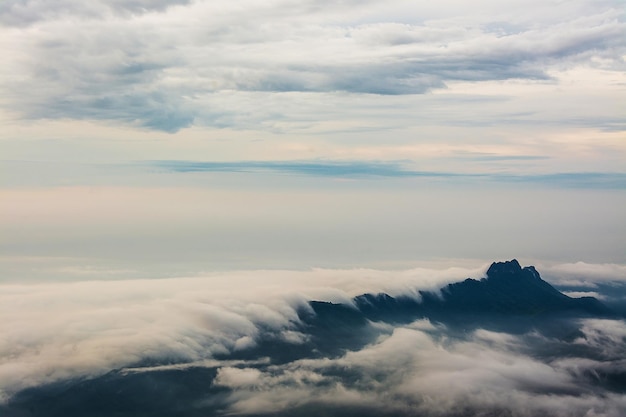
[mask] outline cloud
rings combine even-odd
[[[562,187],[575,188],[604,188],[608,189],[617,188],[626,188],[626,174],[620,173],[586,172],[570,172],[568,173],[557,173],[541,175],[509,176],[505,175],[501,176],[504,181],[518,182],[529,182],[550,185],[558,185]]]
[[[250,368],[245,368],[221,367],[215,382],[218,384],[236,388],[258,385],[261,379],[262,374],[259,370]]]
[[[626,281],[626,267],[623,265],[611,263],[598,264],[579,261],[574,263],[567,263],[541,266],[541,269],[548,280],[558,285],[574,285],[585,286],[593,288],[599,283],[621,282]]]
[[[191,0],[132,0],[128,1],[112,0],[98,0],[87,3],[76,2],[69,0],[54,0],[43,2],[35,0],[7,0],[0,3],[0,22],[7,25],[16,26],[30,25],[42,21],[60,19],[70,17],[95,18],[101,18],[113,15],[129,17],[155,11],[164,11],[171,6],[188,4]]]
[[[549,281],[566,294],[573,297],[591,296],[600,299],[614,311],[622,315],[626,313],[624,302],[626,298],[626,269],[622,264],[609,263],[597,264],[578,261],[580,262],[546,265],[541,265],[542,275]]]
[[[321,300],[350,305],[352,297],[368,291],[418,296],[417,288],[431,290],[451,281],[483,276],[485,267],[478,269],[384,271],[366,270],[256,271],[229,272],[196,277],[144,280],[68,282],[64,283],[1,284],[0,301],[4,320],[0,349],[0,397],[8,408],[17,393],[37,393],[40,386],[66,381],[70,395],[80,395],[85,386],[74,381],[89,380],[90,392],[97,392],[109,383],[124,387],[126,377],[164,378],[185,373],[195,385],[200,381],[206,385],[187,407],[218,407],[223,413],[306,416],[324,410],[330,415],[345,415],[346,410],[372,415],[380,414],[437,416],[488,413],[521,417],[546,414],[558,416],[618,416],[626,401],[620,381],[626,370],[623,362],[626,333],[625,321],[613,319],[563,319],[521,335],[491,328],[459,329],[423,319],[404,325],[383,322],[346,327],[354,337],[360,330],[369,334],[368,342],[330,356],[305,347],[318,335],[299,320],[298,312],[309,309],[308,300]],[[276,348],[287,353],[278,360],[264,357],[277,355]],[[202,369],[212,370],[198,379],[192,375]],[[140,395],[140,391],[129,390],[122,395]],[[324,340],[329,345],[337,344],[338,340]]]
[[[581,330],[583,336],[574,342],[592,347],[597,351],[601,353],[604,358],[609,360],[622,359],[626,353],[626,325],[625,321],[596,319],[583,320]]]
[[[589,297],[593,297],[602,300],[606,299],[605,298],[605,296],[597,292],[591,291],[563,291],[564,294],[572,298]]]
[[[303,360],[284,365],[270,366],[263,370],[247,368],[221,368],[215,383],[234,390],[230,397],[229,411],[239,414],[268,414],[286,412],[295,415],[309,415],[305,412],[307,403],[317,410],[336,410],[342,405],[381,414],[438,416],[447,415],[472,415],[479,413],[524,416],[547,414],[558,416],[586,416],[591,415],[618,416],[626,400],[624,396],[616,393],[598,392],[593,382],[580,372],[583,366],[590,370],[603,368],[606,364],[582,359],[568,359],[556,361],[543,361],[521,353],[521,349],[528,346],[526,337],[491,332],[487,337],[485,330],[480,330],[465,340],[438,341],[436,332],[397,327],[393,333],[381,341],[336,359],[321,359]],[[494,340],[507,342],[493,344]]]
[[[430,170],[416,169],[420,164],[409,160],[372,160],[355,158],[350,160],[343,159],[210,161],[202,160],[150,160],[114,163],[78,163],[74,162],[54,163],[38,161],[0,161],[0,167],[11,173],[1,179],[4,187],[43,186],[50,187],[71,185],[156,186],[179,184],[186,186],[205,186],[202,173],[248,174],[248,179],[259,178],[260,174],[277,179],[276,174],[324,179],[395,180],[410,180],[467,185],[528,185],[556,189],[618,190],[626,188],[626,173],[616,172],[557,172],[549,174],[536,174],[517,169],[518,173],[507,172],[477,172],[472,169],[464,170],[468,165],[457,166],[455,170],[434,169]],[[519,161],[545,159],[540,157],[504,156],[487,159],[497,161]]]
[[[15,27],[3,30],[12,40],[7,53],[11,63],[2,77],[2,85],[7,93],[4,106],[29,118],[60,118],[110,120],[173,133],[194,123],[222,126],[230,120],[247,116],[220,108],[219,101],[210,99],[218,92],[239,91],[238,100],[247,100],[246,92],[338,93],[388,95],[421,94],[457,81],[477,82],[509,79],[552,80],[547,69],[586,65],[598,58],[609,67],[619,65],[625,47],[622,15],[611,3],[594,7],[584,2],[585,15],[550,15],[549,21],[516,22],[515,7],[496,22],[475,16],[462,20],[456,13],[426,21],[421,10],[406,10],[406,15],[388,21],[374,1],[357,11],[346,3],[323,8],[309,2],[293,6],[280,1],[261,4],[252,1],[241,7],[203,2],[96,2],[85,7],[61,1],[50,4],[10,1],[3,6],[2,19]],[[387,6],[401,10],[406,6],[401,3]],[[516,30],[506,29],[508,20]],[[207,108],[206,101],[215,102]]]
[[[156,161],[151,164],[157,167],[176,172],[244,172],[267,171],[282,172],[316,176],[347,177],[372,176],[391,177],[405,177],[412,176],[439,177],[454,176],[456,174],[431,172],[419,172],[406,169],[401,163],[389,162],[349,161],[344,162],[326,161],[250,161],[228,162],[193,161]]]
[[[362,291],[401,293],[408,287],[432,289],[472,272],[468,270],[453,269],[449,270],[376,271],[366,270],[263,271],[235,272],[211,275],[206,277],[151,280],[101,281],[27,285],[2,284],[3,336],[0,340],[0,393],[5,399],[20,389],[70,378],[100,375],[116,368],[135,366],[146,361],[160,364],[194,362],[254,348],[263,338],[283,341],[293,346],[305,343],[310,338],[295,327],[299,321],[297,309],[307,308],[306,301],[313,299],[347,303]]]
[[[506,174],[487,174],[435,171],[420,171],[411,169],[407,163],[388,161],[383,162],[373,161],[245,161],[221,162],[201,161],[165,160],[148,162],[149,165],[175,172],[278,172],[293,173],[301,175],[328,177],[346,177],[350,178],[367,176],[380,177],[414,177],[459,180],[478,180],[508,183],[526,183],[573,188],[594,188],[617,189],[626,188],[626,174],[620,173],[577,172],[534,175],[530,174],[520,175]]]

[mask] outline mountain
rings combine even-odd
[[[611,311],[599,301],[593,297],[571,298],[562,293],[541,278],[536,269],[532,266],[522,268],[516,259],[505,262],[493,262],[486,273],[486,277],[480,280],[468,279],[462,282],[450,284],[441,290],[441,298],[435,297],[431,294],[422,293],[423,300],[422,305],[426,311],[445,310],[450,313],[486,313],[506,315],[531,315],[569,312],[584,315],[598,316],[611,315]]]
[[[449,284],[437,292],[419,291],[421,297],[417,298],[403,295],[394,297],[384,293],[359,295],[353,299],[354,307],[317,301],[309,302],[314,314],[305,311],[300,314],[301,320],[308,325],[308,332],[319,336],[320,341],[331,337],[336,341],[344,340],[348,343],[355,340],[358,326],[365,326],[368,321],[398,323],[408,323],[420,318],[427,318],[432,321],[459,327],[489,327],[510,329],[516,326],[520,332],[530,327],[551,324],[560,317],[615,317],[615,313],[594,297],[572,298],[562,293],[541,278],[534,266],[522,267],[517,260],[492,263],[486,273],[486,277],[479,280],[468,278],[463,281]],[[346,334],[345,328],[352,329]]]
[[[358,316],[374,321],[387,320],[402,322],[420,317],[440,319],[457,315],[491,314],[501,316],[525,316],[569,313],[587,316],[608,316],[613,315],[612,311],[595,298],[591,297],[572,298],[562,293],[541,278],[536,269],[532,266],[522,268],[516,259],[509,261],[492,263],[486,273],[486,277],[479,280],[469,278],[461,282],[452,283],[442,288],[439,294],[420,290],[421,300],[407,296],[393,297],[384,293],[359,295],[353,300],[357,311],[347,311],[345,306],[315,301],[309,303],[321,320],[332,315],[329,311],[334,309],[334,317],[350,317],[350,321],[354,322]]]

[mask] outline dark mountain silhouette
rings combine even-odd
[[[541,278],[534,266],[522,267],[516,259],[504,262],[495,262],[489,267],[485,278],[478,280],[469,278],[463,281],[449,284],[437,292],[419,291],[420,298],[404,295],[393,297],[385,293],[360,295],[353,299],[354,306],[316,301],[309,302],[313,312],[301,311],[300,316],[305,332],[312,336],[311,350],[319,356],[340,354],[347,349],[354,349],[373,341],[379,335],[371,329],[370,322],[383,322],[395,324],[409,323],[421,318],[427,318],[433,322],[445,324],[452,332],[466,332],[476,328],[482,328],[515,333],[523,333],[534,329],[552,337],[573,339],[581,335],[570,319],[588,317],[615,317],[615,313],[596,298],[590,297],[572,298],[562,293]]]
[[[531,266],[522,268],[516,259],[505,262],[494,262],[487,271],[486,278],[479,280],[469,278],[464,281],[450,284],[440,290],[440,294],[420,291],[421,300],[402,296],[395,298],[385,294],[365,294],[355,298],[356,307],[367,317],[375,320],[395,318],[403,322],[402,315],[441,318],[458,314],[472,315],[488,313],[507,316],[522,315],[531,315],[572,312],[583,315],[600,316],[612,315],[612,311],[594,297],[571,298],[562,293],[541,278],[535,268]]]
[[[482,312],[519,315],[527,314],[531,315],[560,312],[575,312],[592,315],[610,315],[611,311],[599,301],[593,297],[571,298],[560,292],[542,279],[539,274],[533,266],[521,268],[516,259],[506,262],[497,262],[492,264],[486,273],[487,277],[480,280],[468,279],[462,282],[449,285],[442,290],[442,300],[438,302],[431,297],[426,297],[425,306],[432,309],[437,305],[450,311],[467,312]]]

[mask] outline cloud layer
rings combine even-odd
[[[3,337],[0,341],[0,391],[4,399],[19,389],[73,377],[98,375],[113,369],[146,361],[161,363],[198,361],[253,347],[262,333],[272,333],[273,337],[298,345],[307,338],[295,330],[297,308],[306,308],[306,301],[313,299],[351,303],[350,299],[363,291],[401,293],[421,288],[432,289],[466,274],[477,274],[477,271],[451,269],[439,271],[414,270],[401,273],[369,270],[319,270],[308,272],[280,271],[234,272],[200,278],[182,278],[155,280],[93,281],[58,284],[2,284]]]
[[[444,9],[397,3],[336,3],[272,1],[229,4],[179,1],[141,2],[94,2],[86,6],[64,1],[46,2],[8,2],[3,3],[0,18],[7,26],[1,31],[12,40],[6,45],[10,64],[2,75],[5,106],[27,118],[58,118],[111,120],[171,132],[194,124],[224,126],[242,123],[252,115],[238,114],[220,104],[220,92],[238,92],[237,101],[241,105],[252,98],[257,106],[270,99],[268,95],[250,96],[246,92],[360,94],[390,95],[419,94],[446,87],[448,82],[465,81],[475,82],[514,79],[551,80],[550,71],[584,64],[614,70],[621,68],[625,47],[623,14],[618,4],[580,1],[573,5],[512,3],[507,9],[486,0],[469,10],[453,2]]]
[[[263,415],[288,410],[306,410],[306,405],[341,410],[341,406],[376,414],[443,416],[487,415],[534,416],[546,414],[557,416],[619,416],[626,405],[626,396],[618,393],[607,393],[595,387],[593,380],[585,380],[581,375],[604,367],[606,363],[578,358],[547,360],[523,353],[524,349],[533,348],[533,344],[542,342],[531,335],[517,336],[481,330],[476,331],[465,340],[442,341],[437,330],[400,327],[379,342],[336,359],[304,360],[282,366],[269,367],[262,372],[254,368],[224,367],[219,370],[216,383],[233,389],[230,410],[237,414]],[[584,324],[585,337],[605,327],[625,328],[624,323],[613,321],[599,322],[589,321]],[[619,351],[603,359],[612,363],[616,372],[624,371],[619,355],[624,354],[624,335],[618,337]]]
[[[120,387],[123,396],[142,395],[141,383],[126,385],[128,379],[146,377],[153,385],[178,375],[191,375],[185,389],[201,393],[186,405],[188,412],[209,409],[218,414],[311,416],[322,410],[333,416],[356,411],[366,416],[383,414],[427,416],[493,414],[515,416],[619,416],[626,405],[624,378],[626,374],[626,323],[620,318],[560,318],[555,322],[536,322],[536,329],[522,332],[492,327],[489,321],[470,328],[449,327],[423,319],[410,323],[373,322],[349,327],[349,333],[367,332],[370,342],[323,355],[300,348],[316,336],[304,326],[298,313],[311,308],[308,300],[322,300],[351,305],[351,298],[361,293],[382,291],[418,297],[417,289],[435,290],[447,282],[482,276],[482,269],[385,271],[363,270],[267,271],[232,272],[201,277],[152,280],[105,281],[23,285],[3,284],[0,298],[4,320],[0,342],[0,397],[5,407],[37,394],[37,389],[62,381],[74,403],[89,406],[89,394],[108,391],[108,383]],[[264,357],[268,345],[293,352],[286,356]],[[326,344],[341,346],[339,340],[325,340]],[[138,404],[150,399],[135,398]]]

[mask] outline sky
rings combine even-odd
[[[626,24],[624,2],[616,0],[407,1],[244,0],[234,1],[176,0],[2,0],[0,6],[0,331],[0,408],[21,390],[63,380],[98,377],[112,370],[131,367],[146,358],[217,368],[213,383],[231,390],[229,413],[288,412],[307,391],[311,403],[380,406],[393,413],[397,404],[418,404],[430,415],[443,415],[472,399],[471,407],[500,410],[514,403],[520,414],[619,416],[626,406],[623,392],[598,390],[584,376],[610,366],[623,373],[625,323],[623,319],[577,321],[579,338],[559,342],[536,333],[516,335],[479,329],[443,344],[447,330],[425,320],[392,328],[379,325],[380,340],[339,357],[301,360],[274,366],[214,360],[216,354],[235,353],[255,346],[263,333],[298,346],[310,336],[297,332],[297,311],[311,299],[347,303],[364,292],[411,293],[469,277],[482,278],[490,262],[518,258],[573,296],[590,295],[622,303],[626,268]],[[336,380],[336,367],[352,368],[362,376],[358,387]],[[545,357],[562,344],[573,351],[588,350],[589,356]]]
[[[0,70],[1,213],[3,281],[122,276],[172,275],[211,270],[336,267],[410,268],[422,263],[480,265],[491,260],[514,258],[561,262],[626,263],[626,150],[624,116],[626,36],[623,5],[616,1],[444,2],[438,5],[405,1],[380,2],[200,1],[94,1],[87,4],[61,0],[49,2],[7,0],[0,5],[0,36],[4,57]]]

